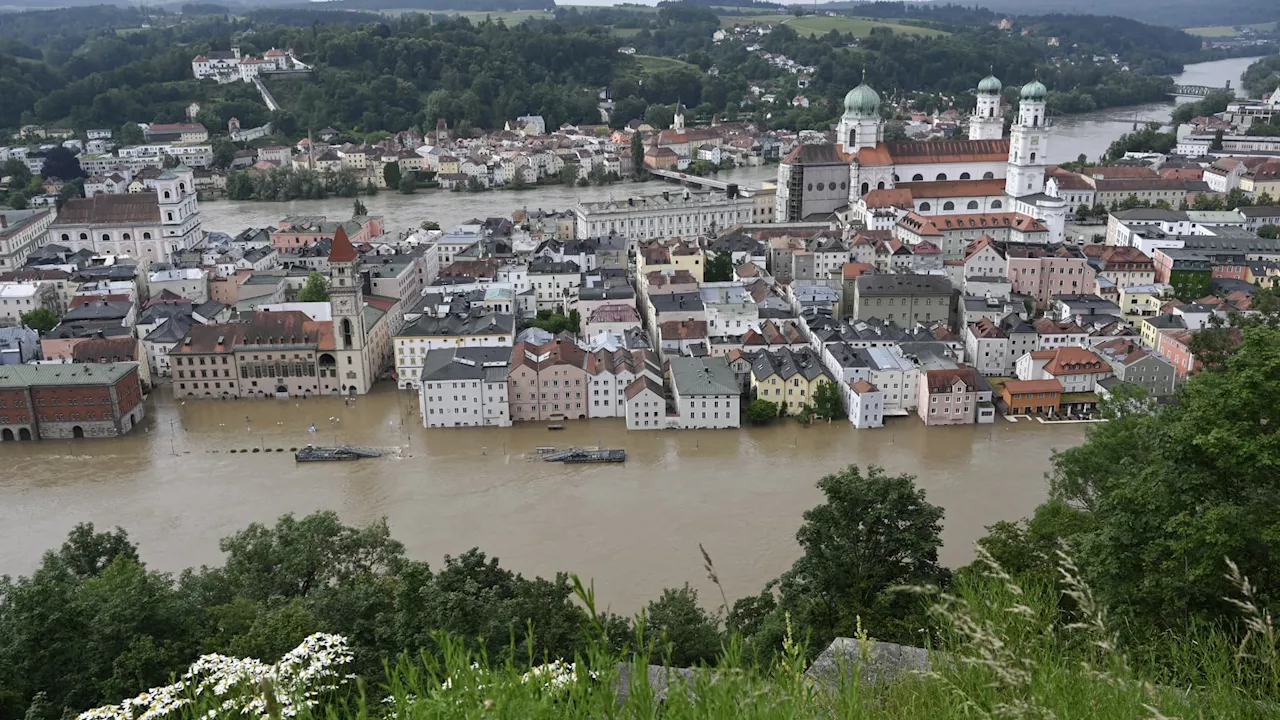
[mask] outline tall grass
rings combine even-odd
[[[1241,641],[1215,629],[1167,638],[1167,653],[1157,669],[1133,661],[1120,644],[1107,615],[1066,555],[1060,559],[1061,583],[1057,588],[1024,586],[979,551],[986,574],[966,577],[946,593],[933,588],[902,589],[932,596],[932,615],[941,647],[932,652],[930,669],[873,681],[859,671],[872,655],[874,628],[859,629],[861,657],[846,659],[834,683],[817,682],[807,675],[806,650],[789,624],[783,652],[767,668],[745,661],[738,638],[730,636],[716,665],[677,671],[650,666],[661,663],[658,638],[644,637],[642,621],[623,654],[608,650],[620,645],[598,621],[588,628],[587,651],[563,661],[548,658],[536,666],[518,663],[515,646],[496,659],[471,650],[459,638],[437,635],[439,654],[402,655],[387,663],[384,682],[352,681],[323,693],[315,703],[272,700],[270,686],[248,691],[266,694],[246,714],[264,718],[393,718],[397,720],[448,718],[654,718],[714,720],[837,718],[1098,718],[1280,718],[1280,653],[1273,618],[1258,602],[1249,581],[1229,566],[1236,593],[1230,600],[1240,611]],[[129,712],[133,720],[161,717],[245,717],[222,698],[196,698],[168,713]],[[591,616],[597,618],[594,591],[575,581],[575,590]],[[1067,621],[1058,601],[1063,588],[1073,603]],[[94,718],[122,717],[99,710]]]

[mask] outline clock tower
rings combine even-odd
[[[1012,126],[1006,178],[1006,195],[1017,198],[1044,193],[1045,182],[1044,178],[1047,165],[1047,127],[1046,110],[1047,88],[1037,80],[1022,87],[1020,98],[1018,121]]]
[[[329,260],[330,270],[329,291],[340,382],[344,394],[362,393],[368,388],[366,363],[364,362],[366,335],[363,319],[363,296],[359,257],[344,229],[340,224],[334,234]]]

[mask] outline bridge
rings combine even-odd
[[[1213,92],[1231,89],[1231,83],[1229,79],[1224,87],[1220,88],[1200,85],[1175,85],[1169,94],[1179,97],[1204,97]]]
[[[731,186],[738,192],[749,195],[754,194],[754,189],[749,187],[742,187],[737,183],[722,181],[688,174],[683,172],[659,169],[648,169],[650,175],[672,182],[679,183],[689,187],[714,189],[723,192],[727,192]]]

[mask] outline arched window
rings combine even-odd
[[[959,177],[960,180],[967,180],[971,179],[971,176],[969,172],[963,172]]]
[[[877,189],[885,189],[885,182],[881,181],[877,183]]]
[[[918,208],[922,211],[931,211],[931,204],[928,202],[922,202]]]
[[[349,319],[344,318],[341,323],[341,332],[344,344],[344,349],[350,349],[353,344],[352,339],[353,335],[352,330],[352,325]]]
[[[895,173],[893,177],[894,182],[901,182],[900,177]]]
[[[870,189],[869,183],[865,182],[861,184],[861,194],[864,195],[868,193]]]
[[[994,175],[993,172],[989,171],[984,173],[983,178],[984,179],[991,180],[989,179],[994,179]]]
[[[998,200],[993,200],[991,204],[991,209],[998,209],[1003,208],[1002,201]]]
[[[106,233],[101,234],[101,240],[104,242],[110,242],[111,240],[110,235]]]
[[[62,233],[61,236],[61,241],[64,242],[69,242],[70,240],[70,235],[67,233]]]
[[[1033,152],[1030,155],[1030,160],[1033,164],[1036,160],[1036,154],[1037,153]]]
[[[89,239],[89,237],[87,233],[82,232],[79,234],[79,238],[81,241],[85,241]]]
[[[967,205],[967,209],[972,210],[977,210],[979,207],[979,203],[975,200],[969,201]]]
[[[912,181],[923,181],[923,175],[918,173],[914,175],[913,174]]]
[[[148,240],[152,239],[151,233],[149,232],[144,232],[142,236],[143,241],[144,240]]]
[[[936,177],[937,182],[938,181],[946,181],[948,178],[946,174],[944,173],[939,173]]]
[[[126,232],[122,234],[122,240],[125,241],[130,241],[131,239],[131,234]]]
[[[1038,115],[1033,115],[1033,127],[1038,127],[1038,119],[1039,121]]]
[[[171,193],[167,190],[163,192],[163,199],[167,200],[171,199]]]
[[[179,186],[180,192],[181,192],[185,193],[185,184],[180,182]]]
[[[995,108],[989,108],[989,113],[988,117],[994,118],[995,116]]]
[[[173,220],[173,214],[172,212],[168,212],[166,213],[167,219],[167,221],[172,222]]]
[[[954,202],[950,201],[944,202],[943,211],[951,211],[955,209]]]

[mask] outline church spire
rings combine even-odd
[[[354,247],[350,241],[346,232],[342,225],[339,225],[336,230],[332,241],[331,252],[329,258],[329,262],[354,262],[358,256]]]

